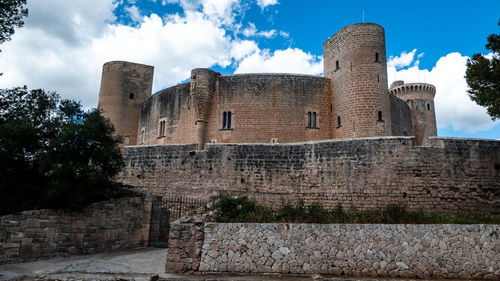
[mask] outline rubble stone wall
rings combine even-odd
[[[326,274],[338,276],[419,278],[432,279],[500,279],[500,269],[499,258],[500,244],[499,239],[500,225],[392,225],[370,224],[243,224],[206,223],[204,227],[204,235],[198,235],[198,241],[189,245],[202,245],[200,262],[190,263],[183,267],[203,272],[260,273],[295,274]],[[193,224],[185,224],[184,229],[192,229]],[[170,262],[167,258],[167,269]]]
[[[70,212],[51,210],[47,209],[43,210],[26,211],[16,214],[0,217],[0,264],[22,262],[59,257],[65,257],[73,255],[98,253],[147,246],[150,233],[150,229],[151,219],[153,201],[158,201],[158,197],[154,196],[124,198],[91,204],[80,212]]]

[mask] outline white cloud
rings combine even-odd
[[[230,53],[233,58],[238,61],[254,53],[259,51],[258,45],[253,41],[245,40],[241,40],[243,41],[233,41],[232,46],[231,53]]]
[[[478,105],[469,98],[467,92],[468,87],[464,78],[466,67],[466,63],[467,57],[455,52],[440,58],[431,70],[424,69],[420,69],[418,65],[418,59],[414,62],[414,56],[416,49],[408,53],[403,52],[399,58],[393,60],[393,64],[388,64],[389,85],[396,80],[403,80],[407,83],[414,82],[423,82],[430,83],[436,86],[435,106],[437,123],[438,127],[443,128],[451,126],[455,131],[462,130],[469,132],[475,132],[489,129],[499,122],[493,122],[486,112],[486,109]],[[413,66],[399,70],[398,67],[409,66]]]
[[[80,99],[85,106],[96,106],[103,63],[113,60],[121,60],[149,64],[155,66],[154,89],[158,90],[166,86],[175,84],[189,77],[191,69],[198,67],[210,67],[216,65],[226,66],[232,63],[231,52],[232,48],[231,39],[219,22],[211,19],[200,11],[189,11],[183,16],[175,15],[164,20],[154,14],[143,18],[143,22],[137,27],[133,27],[116,24],[110,24],[105,21],[95,19],[94,14],[104,13],[100,11],[94,11],[94,7],[103,7],[103,0],[89,0],[76,10],[66,9],[66,1],[56,1],[61,5],[52,7],[52,14],[44,14],[45,25],[34,25],[27,22],[25,27],[17,30],[12,40],[2,45],[0,55],[0,72],[5,73],[0,78],[0,87],[8,87],[26,85],[31,88],[43,88],[47,90],[55,90],[65,98]],[[58,23],[68,18],[72,18],[80,16],[81,21],[68,22],[66,29],[80,31],[82,36],[67,36],[67,32],[52,29],[56,25],[52,20]],[[30,10],[33,21],[41,17],[33,7],[39,7],[41,2],[33,0]],[[80,27],[81,23],[89,23],[90,19],[95,20],[87,35]],[[57,18],[63,9],[67,15]],[[80,15],[88,15],[87,19]],[[109,0],[110,8],[113,2]]]
[[[260,50],[246,57],[240,62],[238,67],[235,71],[235,73],[255,73],[259,72],[276,73],[300,73],[318,75],[323,72],[323,64],[322,59],[323,58],[306,53],[302,50],[294,48],[295,49],[289,48],[285,50],[278,50],[273,53],[267,50]]]
[[[414,57],[417,50],[418,49],[414,49],[414,50],[408,53],[404,52],[402,52],[400,56],[390,56],[387,62],[388,67],[393,67],[400,68],[410,66],[410,64],[414,62]],[[419,58],[421,57],[419,54]]]
[[[141,20],[141,16],[137,6],[133,5],[133,6],[125,8],[125,9],[129,14],[130,18],[135,22],[139,22]]]
[[[242,33],[245,37],[262,37],[269,38],[267,39],[273,38],[278,34],[283,37],[288,38],[289,34],[283,31],[278,32],[278,31],[274,29],[266,31],[258,31],[255,25],[256,24],[249,22],[248,27],[243,30]]]
[[[279,0],[257,0],[257,4],[262,8],[260,9],[264,9],[265,7],[274,5],[279,4],[278,1]]]
[[[139,21],[137,26],[127,26],[115,23],[114,9],[121,5],[129,5],[130,1],[102,0],[74,0],[70,1],[48,0],[31,0],[28,5],[30,15],[24,27],[17,30],[11,41],[1,45],[0,60],[0,72],[5,73],[0,78],[0,88],[26,85],[30,88],[40,88],[56,91],[64,98],[80,100],[85,107],[96,106],[98,97],[102,67],[105,62],[119,60],[148,64],[155,67],[153,92],[178,83],[189,77],[192,68],[217,66],[225,67],[231,65],[237,68],[236,72],[289,72],[318,74],[322,72],[321,57],[317,57],[298,49],[279,50],[273,53],[260,49],[257,42],[249,39],[245,40],[238,38],[238,24],[248,26],[248,22],[235,23],[235,18],[243,9],[239,0],[165,0],[165,3],[176,3],[184,7],[184,13],[159,16],[155,14],[143,15],[132,6],[127,9]],[[276,36],[277,31],[258,31],[255,27],[255,36]]]

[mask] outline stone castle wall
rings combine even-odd
[[[169,253],[166,266],[167,272],[181,272],[190,270],[204,272],[256,273],[295,274],[301,275],[322,274],[350,277],[388,277],[434,279],[500,279],[500,265],[498,261],[500,225],[392,225],[370,224],[295,224],[207,223],[203,226],[190,224],[173,224],[170,238]],[[169,256],[172,251],[175,255]]]
[[[144,132],[144,142],[138,144],[159,144],[182,143],[194,143],[196,136],[196,115],[192,105],[190,93],[190,83],[184,83],[161,91],[154,95],[143,103],[141,107],[140,117],[139,130]],[[160,120],[165,122],[165,135],[160,137],[159,133]]]
[[[413,135],[412,112],[409,106],[402,100],[391,94],[389,97],[390,102],[391,122],[391,136],[409,136]]]
[[[153,196],[125,198],[96,203],[87,207],[81,212],[70,212],[50,210],[42,210],[26,211],[16,214],[0,217],[0,264],[24,262],[59,257],[67,257],[73,255],[99,253],[147,246],[150,235],[154,237],[158,237],[159,226],[157,221],[151,220],[151,214],[159,211],[153,209],[155,205],[161,208],[161,198]],[[153,204],[159,200],[160,204]]]
[[[415,146],[413,137],[386,137],[382,138],[352,139],[286,144],[209,144],[206,151],[195,152],[196,145],[126,147],[124,156],[126,165],[119,178],[123,183],[141,187],[155,194],[163,196],[190,196],[206,200],[221,193],[250,196],[272,206],[280,206],[283,202],[295,203],[301,199],[307,204],[318,202],[331,209],[339,205],[345,208],[354,207],[361,209],[385,206],[390,203],[402,203],[413,209],[451,213],[466,211],[481,213],[500,214],[500,141],[492,141],[471,139],[429,138],[427,146]]]
[[[182,144],[198,142],[200,122],[206,123],[204,138],[205,143],[215,142],[220,143],[252,143],[291,142],[329,139],[333,138],[332,126],[331,95],[327,86],[327,78],[306,75],[284,74],[245,74],[239,75],[217,76],[215,83],[215,94],[209,98],[210,102],[206,101],[205,95],[193,94],[199,92],[198,88],[202,87],[203,76],[194,74],[198,85],[195,90],[187,83],[163,90],[153,96],[142,104],[139,130],[145,130],[145,141],[138,144]],[[307,118],[308,111],[316,113],[316,125],[308,129]],[[223,112],[231,112],[231,128],[223,128]],[[166,131],[164,136],[159,135],[159,125],[164,119],[166,123]]]

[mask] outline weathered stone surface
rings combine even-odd
[[[174,226],[170,238],[177,242],[170,244],[166,267],[172,271],[231,272],[240,273],[244,272],[310,274],[327,274],[371,277],[432,278],[499,279],[500,265],[497,252],[500,242],[496,234],[500,232],[500,225],[346,225],[334,224],[328,225],[306,224],[240,224],[206,223],[205,225],[181,224]],[[225,245],[238,244],[253,244],[252,248],[240,248],[229,251]],[[194,240],[193,233],[204,233]],[[491,245],[478,247],[482,242]],[[199,247],[200,251],[192,251],[193,247]],[[338,236],[331,234],[337,231],[342,234]],[[233,258],[222,258],[227,254]]]
[[[159,197],[149,196],[144,197],[122,198],[104,202],[95,203],[87,207],[81,212],[69,212],[50,210],[43,210],[25,211],[17,214],[0,217],[0,234],[4,234],[0,238],[8,237],[6,242],[0,241],[0,264],[16,262],[21,262],[83,254],[107,252],[115,250],[127,249],[147,246],[149,237],[152,208],[152,201]]]
[[[453,213],[465,211],[488,214],[500,214],[500,194],[499,177],[500,141],[492,141],[472,139],[432,138],[427,140],[427,146],[415,146],[413,137],[388,137],[285,144],[209,144],[204,152],[193,152],[195,145],[143,146],[126,147],[124,156],[126,165],[120,176],[120,181],[146,189],[155,194],[163,196],[190,196],[206,200],[219,193],[249,196],[269,206],[281,206],[282,202],[296,203],[301,199],[306,205],[316,202],[330,209],[339,205],[344,208],[355,207],[359,209],[382,207],[392,203],[404,204],[411,209],[421,209],[434,212]]]

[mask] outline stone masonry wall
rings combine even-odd
[[[164,196],[186,196],[207,200],[221,193],[250,196],[272,206],[280,206],[283,202],[295,203],[301,199],[307,204],[318,202],[331,209],[340,204],[343,208],[356,207],[360,209],[383,207],[390,203],[402,203],[413,209],[451,213],[466,211],[496,214],[500,213],[500,141],[492,141],[472,139],[432,138],[428,140],[428,146],[414,146],[414,137],[388,137],[384,138],[353,139],[287,144],[209,144],[206,151],[194,152],[194,145],[127,147],[125,151],[125,167],[119,178],[124,183],[144,188],[154,194]]]
[[[26,211],[16,214],[0,217],[0,264],[22,262],[59,257],[65,257],[73,255],[98,253],[147,246],[151,222],[152,202],[158,197],[152,196],[117,199],[93,204],[87,207],[81,212],[70,212],[51,210],[42,210]]]
[[[391,135],[396,136],[410,136],[414,135],[413,133],[412,116],[412,112],[409,106],[402,100],[391,94],[389,96],[390,103],[391,123]]]
[[[203,245],[199,267],[199,272],[266,273],[293,274],[326,274],[338,276],[422,278],[429,279],[487,279],[500,280],[500,225],[402,225],[358,224],[331,224],[327,225],[311,224],[236,224],[206,223],[204,229],[204,240],[196,242]]]
[[[167,259],[166,264],[166,272],[181,272],[198,271],[200,263],[202,249],[204,238],[204,223],[192,223],[188,224],[178,223],[171,223],[170,227]]]

